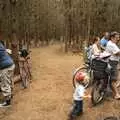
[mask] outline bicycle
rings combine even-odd
[[[94,79],[93,88],[92,86],[91,97],[92,95],[91,99],[93,106],[94,106],[103,101],[106,96],[111,95],[112,91],[111,76],[111,71],[112,67],[110,65],[108,61],[107,62],[97,59],[95,61],[94,59],[92,66],[93,64],[93,74],[94,78],[92,79]]]
[[[30,57],[28,55],[31,53],[29,52],[27,56],[23,56],[25,57],[19,55],[19,64],[20,76],[22,83],[23,88],[27,88],[30,84],[32,77],[31,70],[30,69],[30,65],[28,60],[30,60]]]

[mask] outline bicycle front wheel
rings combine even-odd
[[[76,80],[76,77],[77,73],[82,72],[87,73],[89,75],[88,69],[85,67],[80,68],[76,69],[74,73],[73,72],[73,77],[72,81],[73,83],[73,87],[76,88],[77,84],[78,84]],[[90,79],[89,79],[85,81],[85,88],[87,88],[88,87],[90,83]]]
[[[104,98],[105,92],[103,89],[103,87],[101,83],[96,81],[93,85],[93,86],[91,94],[91,99],[92,103],[94,106],[101,102],[102,102],[103,98]]]

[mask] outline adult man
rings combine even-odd
[[[105,32],[103,37],[100,41],[101,48],[104,50],[105,50],[105,48],[109,40],[109,36],[110,36],[109,32]]]
[[[12,90],[12,78],[15,66],[13,61],[12,59],[8,54],[5,48],[1,42],[0,43],[0,83],[1,81],[0,88],[2,93],[4,97],[3,103],[0,104],[0,107],[5,107],[10,105],[11,104]]]
[[[110,53],[111,54],[110,61],[110,65],[112,66],[112,70],[111,75],[112,73],[111,77],[113,77],[111,79],[113,92],[115,93],[115,97],[116,99],[120,99],[120,96],[116,87],[117,75],[117,67],[119,59],[120,54],[120,50],[117,45],[117,43],[119,39],[120,35],[119,37],[119,33],[115,32],[112,32],[110,36],[110,40],[107,44],[106,48],[106,52]]]

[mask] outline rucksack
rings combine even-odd
[[[86,48],[86,52],[85,55],[86,53],[87,60],[91,60],[92,58],[92,45]]]

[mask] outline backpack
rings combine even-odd
[[[88,61],[92,59],[92,45],[90,46],[89,47],[84,50],[86,50],[85,53]]]

